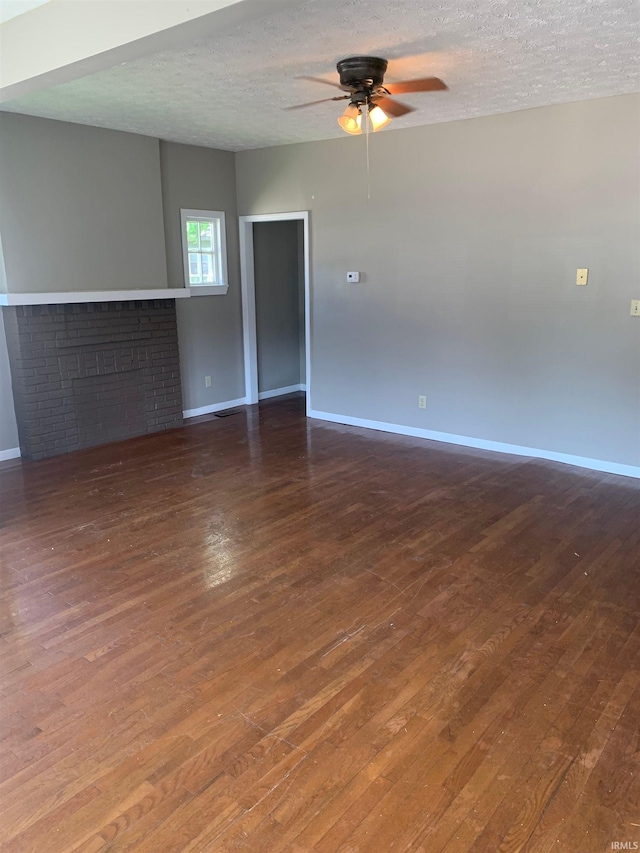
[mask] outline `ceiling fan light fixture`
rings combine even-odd
[[[362,133],[362,115],[358,106],[354,104],[349,104],[342,115],[338,120],[338,123],[344,131],[352,135],[357,135]]]
[[[391,122],[391,118],[382,109],[382,108],[376,105],[371,105],[369,109],[369,119],[370,119],[373,132],[380,130]]]

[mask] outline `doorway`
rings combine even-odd
[[[306,411],[310,411],[311,376],[310,371],[310,304],[308,211],[247,216],[239,217],[246,403],[250,404],[296,390],[306,390]]]

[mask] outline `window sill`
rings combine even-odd
[[[189,288],[191,296],[200,296],[225,295],[228,291],[228,284],[224,284],[220,285],[191,285]]]

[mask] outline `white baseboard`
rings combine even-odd
[[[246,405],[246,397],[233,400],[215,403],[205,406],[193,409],[188,409],[183,411],[183,417],[187,419],[232,408],[238,406],[242,406]]]
[[[308,417],[330,422],[420,438],[452,444],[514,455],[545,459],[592,470],[636,478],[640,478],[640,466],[634,466],[602,460],[593,459],[545,450],[514,445],[488,440],[439,432],[406,426],[375,421],[319,411],[309,410]]]
[[[308,387],[304,384],[296,384],[294,385],[286,386],[279,388],[261,392],[259,392],[258,399],[263,400],[272,398],[296,392],[302,391],[306,391]]]
[[[4,450],[0,450],[0,462],[20,457],[21,453],[19,447],[15,447]]]

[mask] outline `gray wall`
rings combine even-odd
[[[298,384],[302,382],[300,352],[304,345],[304,327],[300,321],[300,306],[299,221],[277,221],[273,222],[254,223],[253,230],[256,303],[256,321],[258,356],[258,385],[261,392]]]
[[[160,181],[158,140],[120,132],[0,112],[0,222],[8,291],[13,293],[144,288],[161,288],[167,286]]]
[[[222,210],[226,213],[227,255],[229,287],[227,295],[199,296],[177,301],[177,308],[184,409],[193,409],[240,398],[245,396],[242,336],[242,322],[235,178],[235,155],[229,152],[171,143],[161,142],[161,167],[168,277],[169,287],[180,287],[184,285],[180,222],[180,208]],[[211,388],[204,387],[206,375],[212,376]]]
[[[241,215],[311,209],[313,409],[339,414],[634,465],[640,464],[640,320],[629,317],[630,299],[640,297],[639,96],[629,95],[405,130],[387,130],[371,138],[371,201],[366,200],[365,138],[351,138],[238,153],[238,208]],[[576,267],[590,268],[588,287],[575,286]],[[350,268],[364,273],[360,285],[346,285],[345,274]],[[419,394],[427,395],[427,410],[417,408]]]
[[[241,214],[311,209],[313,407],[317,410],[635,465],[640,465],[640,320],[629,317],[629,300],[640,297],[640,212],[638,208],[640,97],[629,95],[408,130],[387,130],[371,138],[372,198],[367,202],[364,139],[350,138],[236,154],[162,143],[161,156],[169,285],[182,285],[178,211],[182,206],[226,210],[230,288],[227,296],[199,297],[178,304],[185,407],[194,408],[244,396],[235,186]],[[157,223],[159,189],[158,141],[115,132],[7,114],[0,115],[0,225],[10,290],[36,290],[34,274],[58,289],[42,259],[51,256],[53,269],[66,271],[64,288],[157,286],[165,266],[162,233],[151,227],[143,280],[122,282],[118,268],[132,230],[115,221],[124,192],[128,193],[122,216],[141,209]],[[57,247],[74,245],[77,234],[65,214],[80,228],[102,222],[103,240],[91,261],[111,271],[105,280],[88,282],[77,266]],[[18,446],[4,340],[0,340],[0,450]],[[25,269],[10,278],[28,238],[14,224],[26,222],[36,209],[42,236],[47,253],[28,253]],[[590,268],[589,286],[575,287],[575,268]],[[98,163],[118,163],[115,189]],[[360,285],[346,285],[346,270],[361,269]],[[108,221],[89,217],[107,198]],[[427,411],[417,409],[417,394],[427,395]],[[213,376],[212,389],[205,389],[206,374]]]

